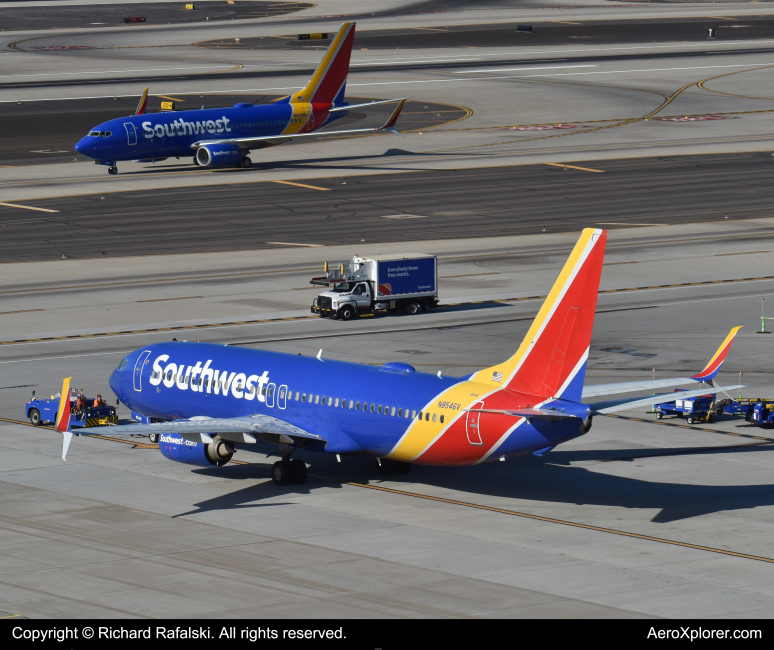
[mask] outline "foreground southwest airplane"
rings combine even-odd
[[[542,456],[559,444],[589,432],[593,415],[651,405],[661,397],[586,404],[581,399],[697,382],[713,382],[740,327],[733,329],[702,372],[690,377],[583,387],[607,234],[605,230],[585,229],[518,350],[508,361],[461,378],[421,373],[405,363],[388,363],[379,368],[339,361],[204,343],[166,342],[140,348],[123,359],[110,377],[110,386],[122,402],[148,423],[85,429],[75,435],[151,434],[158,441],[162,454],[173,461],[206,466],[227,464],[237,447],[249,447],[259,440],[279,445],[280,460],[273,465],[272,478],[279,485],[305,482],[307,469],[303,461],[290,458],[295,449],[377,457],[382,474],[407,472],[413,463],[431,465],[468,465],[532,453]],[[64,382],[56,428],[64,434],[63,459],[73,434],[70,430],[69,379]],[[707,387],[680,392],[681,399],[707,393]],[[714,387],[714,391],[728,391],[741,386]]]
[[[295,139],[319,135],[318,130],[345,116],[350,109],[394,102],[400,103],[382,127],[337,131],[325,131],[325,135],[388,131],[399,135],[394,126],[406,100],[399,99],[350,105],[344,101],[345,90],[356,23],[344,23],[305,88],[272,104],[255,106],[249,103],[238,103],[233,107],[146,114],[148,88],[144,92],[134,116],[111,120],[95,127],[75,145],[76,151],[95,160],[97,164],[107,165],[110,174],[117,174],[117,161],[150,162],[192,155],[194,164],[204,167],[251,167],[250,150],[283,144]]]

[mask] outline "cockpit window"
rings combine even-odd
[[[93,137],[98,137],[100,136],[100,132],[98,131],[90,131],[88,134],[88,136]]]
[[[110,131],[90,131],[88,134],[89,137],[101,137],[106,138],[112,136],[112,132]]]
[[[123,359],[120,363],[117,369],[119,370],[123,370],[126,366],[128,362],[128,360],[127,359]]]

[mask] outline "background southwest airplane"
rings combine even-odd
[[[400,102],[383,127],[338,131],[325,133],[349,133],[389,131],[399,135],[394,127],[406,99],[398,99],[354,105],[345,104],[344,96],[356,23],[345,23],[338,32],[317,69],[304,89],[270,105],[255,106],[249,103],[239,103],[232,107],[150,114],[146,114],[148,88],[144,92],[134,116],[112,120],[97,126],[75,145],[76,151],[95,160],[99,164],[106,165],[110,174],[117,174],[117,161],[130,160],[148,162],[194,154],[193,163],[205,167],[237,166],[250,167],[249,150],[287,143],[294,139],[308,137],[346,114],[349,109],[394,102]]]
[[[337,454],[366,455],[378,458],[381,473],[407,473],[412,463],[434,465],[469,465],[531,453],[543,455],[561,443],[585,434],[591,427],[593,415],[653,404],[659,397],[587,404],[582,399],[695,382],[713,382],[739,328],[734,328],[703,371],[690,377],[583,387],[607,234],[604,230],[585,229],[516,353],[504,362],[461,378],[419,373],[405,363],[388,363],[380,368],[332,360],[204,343],[168,342],[140,348],[123,359],[110,377],[110,386],[122,402],[147,423],[91,428],[75,435],[151,434],[158,437],[160,451],[169,459],[197,465],[224,465],[239,447],[248,447],[260,440],[278,445],[279,459],[271,469],[274,482],[281,485],[306,481],[306,463],[290,457],[298,449]],[[69,378],[64,383],[56,428],[64,434],[63,459],[73,435],[69,429]],[[707,387],[680,392],[681,399],[706,393]],[[732,390],[741,386],[715,387],[715,391]]]

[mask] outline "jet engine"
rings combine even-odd
[[[209,444],[192,442],[185,439],[175,433],[162,433],[159,437],[159,449],[166,458],[177,462],[204,467],[210,467],[215,465],[222,466],[229,462],[234,453],[234,445],[227,441],[223,440],[218,436],[213,436],[213,442]]]
[[[237,145],[229,144],[208,144],[199,147],[196,153],[196,160],[197,164],[203,167],[218,167],[222,166],[235,165],[242,160],[243,154],[241,150]]]

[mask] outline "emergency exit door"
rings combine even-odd
[[[137,138],[135,126],[131,123],[124,123],[127,134],[128,141],[128,145],[137,145]]]
[[[480,432],[481,417],[482,413],[471,411],[467,412],[466,426],[467,436],[470,444],[481,446],[483,444]],[[484,402],[480,401],[470,408],[477,409],[482,409],[484,406]]]

